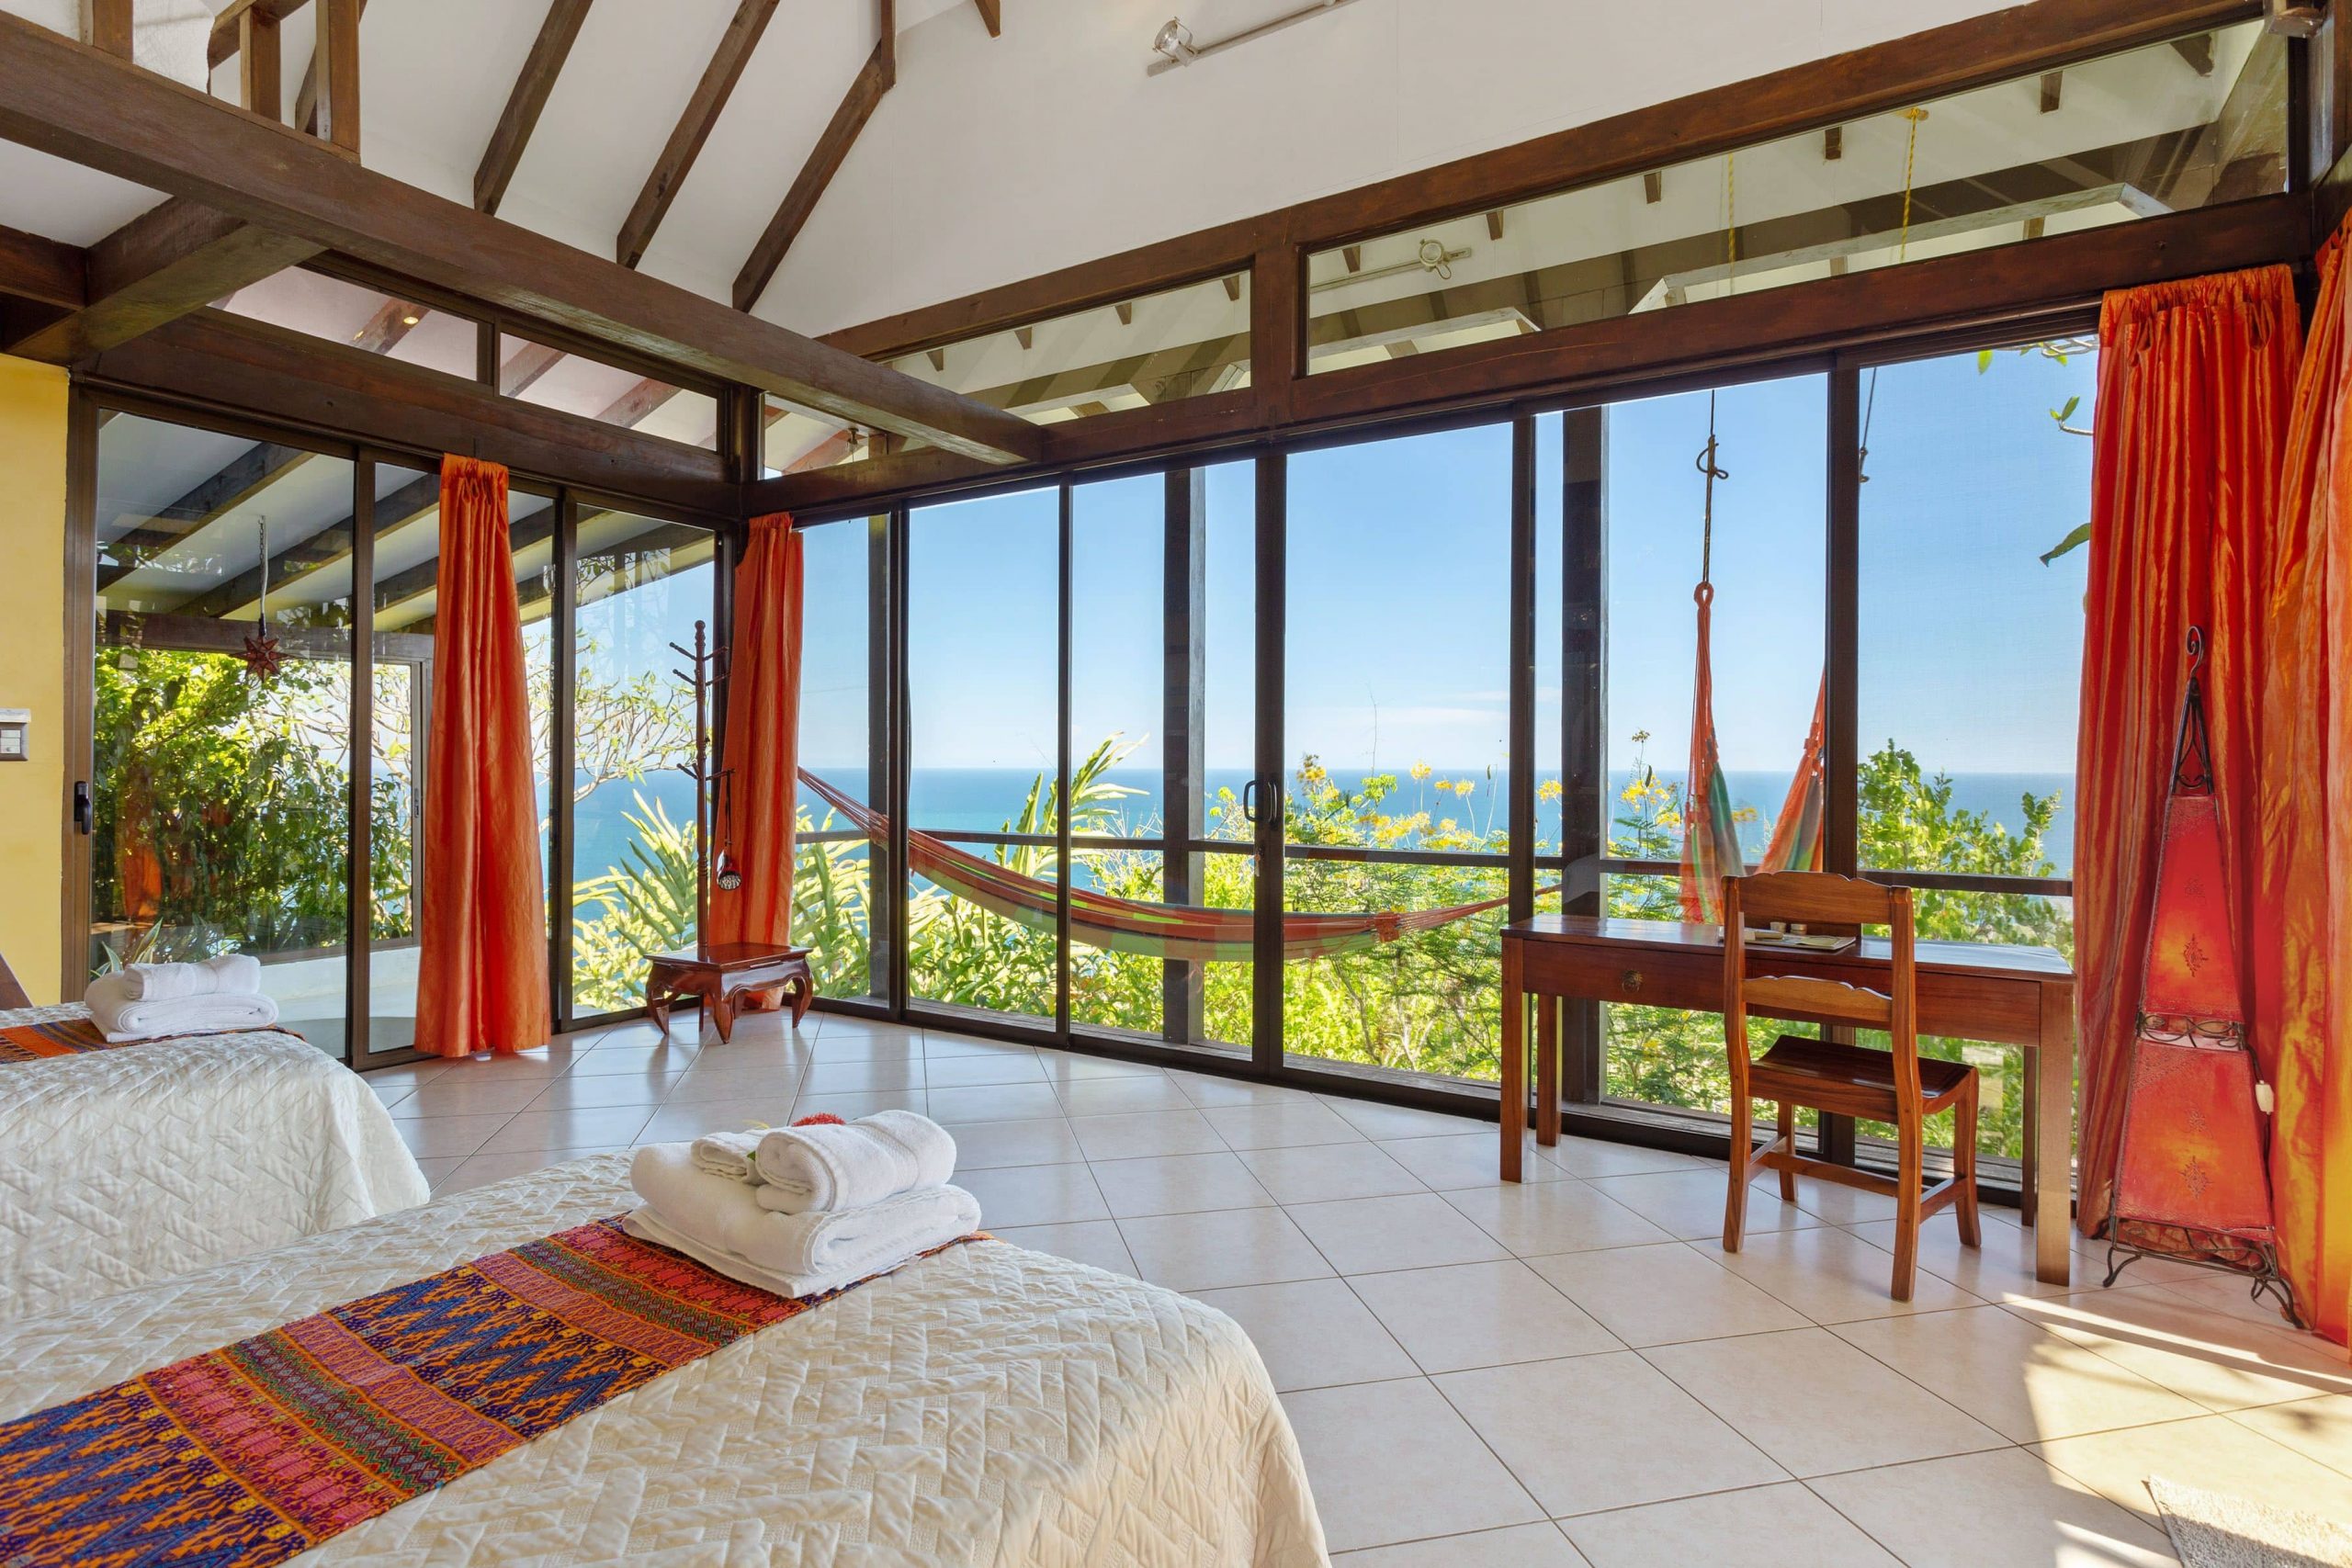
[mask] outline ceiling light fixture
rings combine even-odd
[[[1152,49],[1166,65],[1154,67],[1180,66],[1190,62],[1198,54],[1193,44],[1193,35],[1179,18],[1171,17],[1159,31],[1153,41]]]
[[[1154,58],[1147,64],[1147,73],[1154,75],[1189,64],[1220,51],[1268,35],[1305,20],[1351,4],[1353,0],[1318,0],[1314,4],[1233,35],[1204,44],[1196,43],[1191,31],[1177,18],[1171,17],[1158,32],[1152,43]]]

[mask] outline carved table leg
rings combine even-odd
[[[714,988],[709,999],[711,1015],[722,1043],[729,1042],[734,1020],[734,1009],[730,1000],[726,995],[722,985]]]

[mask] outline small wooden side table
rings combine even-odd
[[[713,1018],[722,1042],[729,1042],[737,1012],[770,1010],[789,1002],[794,1026],[800,1024],[814,999],[814,984],[805,948],[740,942],[712,944],[697,950],[669,953],[652,956],[647,982],[647,1011],[668,1036],[670,1007],[684,1001],[700,1001]]]

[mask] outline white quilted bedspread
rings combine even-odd
[[[430,1188],[377,1097],[360,1078],[306,1043],[280,1032],[219,1034],[0,1066],[0,1320],[85,1303],[93,1296],[134,1287],[425,1201]],[[0,1025],[86,1017],[79,1005],[0,1011]]]
[[[748,1568],[752,1565],[1097,1565],[1101,1568],[1295,1568],[1326,1563],[1322,1537],[1294,1437],[1254,1348],[1229,1317],[1170,1292],[998,1241],[951,1248],[687,1365],[292,1561],[299,1567],[363,1562],[374,1568],[531,1568],[628,1562],[633,1568]],[[0,1420],[13,1417],[315,1311],[630,1206],[624,1155],[567,1164],[40,1319],[0,1326]]]

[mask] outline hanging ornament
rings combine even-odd
[[[722,829],[721,847],[716,861],[714,880],[720,890],[731,892],[739,890],[743,883],[743,877],[732,848],[731,769],[725,769],[719,774],[718,786]]]
[[[270,555],[266,514],[258,519],[260,555],[260,591],[257,610],[257,630],[243,639],[243,658],[248,676],[256,681],[266,682],[275,678],[283,668],[284,657],[280,642],[269,630],[267,600]]]

